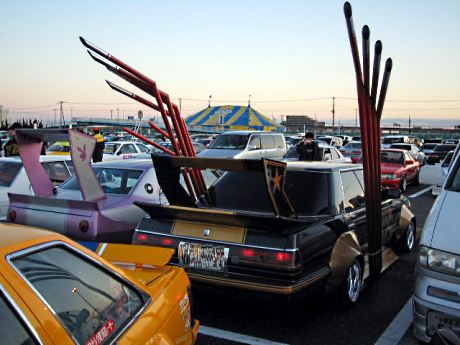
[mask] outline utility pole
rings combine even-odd
[[[3,121],[3,107],[4,106],[0,105],[0,125],[2,125]]]
[[[63,101],[59,101],[60,105],[60,118],[59,127],[62,127],[60,126],[65,125],[65,121],[63,107],[63,103],[64,103]]]
[[[182,98],[177,99],[179,100],[179,110],[181,114],[182,112]]]
[[[110,118],[112,121],[113,117],[113,111],[111,108],[110,113]]]
[[[409,114],[408,126],[410,130],[411,127],[411,116]]]
[[[117,109],[117,119],[119,119],[119,110],[117,107],[116,111]]]
[[[56,126],[57,122],[57,110],[59,110],[55,108],[54,110],[53,108],[54,112],[54,126]]]
[[[357,131],[358,124],[357,109],[355,109],[355,131]]]
[[[332,105],[332,134],[336,133],[335,132],[335,97],[332,97],[333,104]]]

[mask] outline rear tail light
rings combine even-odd
[[[175,239],[166,237],[158,236],[153,234],[143,233],[136,233],[133,239],[133,244],[139,244],[152,245],[171,248],[177,248],[178,244],[179,241]]]
[[[16,211],[15,210],[11,210],[10,212],[9,210],[8,217],[11,222],[15,222],[15,221],[17,217]]]
[[[89,222],[86,220],[81,220],[79,224],[79,228],[81,232],[87,232],[89,229]]]
[[[298,251],[281,251],[260,249],[244,248],[239,248],[230,250],[230,255],[231,263],[241,265],[247,266],[264,267],[270,269],[289,270],[289,271],[301,268],[300,259]]]

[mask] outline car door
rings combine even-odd
[[[345,220],[349,228],[355,232],[358,238],[360,244],[366,246],[367,240],[366,211],[363,185],[359,180],[358,174],[362,174],[361,170],[354,171],[344,171],[340,173],[342,185],[344,200]]]
[[[272,135],[267,134],[265,135],[261,135],[261,141],[262,149],[263,153],[262,154],[263,158],[274,158],[276,154],[275,149],[275,144],[274,139]]]
[[[248,145],[244,153],[244,158],[255,159],[263,158],[262,157],[263,152],[261,144],[260,135],[256,134],[257,135],[251,135],[251,136],[248,141]]]
[[[124,143],[120,148],[117,153],[118,156],[123,159],[128,159],[133,157],[138,153],[134,143]]]
[[[406,165],[406,177],[408,181],[413,181],[415,178],[418,172],[418,165],[411,154],[408,152],[404,152],[404,154]]]

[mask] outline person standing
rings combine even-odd
[[[92,158],[93,159],[93,163],[100,162],[102,161],[103,157],[103,152],[105,148],[105,142],[104,138],[100,132],[99,128],[94,128],[93,131],[93,136],[96,140],[96,144]]]
[[[302,141],[296,145],[296,150],[299,155],[299,161],[322,161],[321,150],[318,145],[314,140],[314,134],[311,132],[306,132],[303,141]]]
[[[4,156],[6,157],[15,156],[19,156],[19,151],[18,146],[15,135],[16,135],[16,129],[22,127],[20,123],[19,122],[15,122],[10,126],[8,136],[9,137],[4,147]]]

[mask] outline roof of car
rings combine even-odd
[[[134,143],[139,144],[143,144],[142,142],[132,141],[112,141],[114,142],[110,142],[106,143],[106,145],[117,144],[132,144]]]
[[[122,159],[118,160],[113,160],[105,162],[95,163],[93,165],[94,167],[115,168],[120,168],[143,169],[147,169],[153,167],[152,159]]]
[[[224,132],[220,135],[242,135],[259,134],[282,134],[280,133],[272,132],[260,131],[242,130],[240,131],[232,131]]]
[[[60,161],[65,160],[71,160],[71,159],[70,155],[41,155],[40,158],[40,162]],[[20,156],[11,156],[9,157],[2,157],[1,156],[0,161],[13,162],[22,162]]]
[[[287,169],[290,170],[298,170],[296,171],[305,170],[331,171],[348,170],[361,170],[363,166],[359,164],[341,163],[320,162],[294,161],[288,161],[287,164]]]
[[[32,227],[7,223],[0,223],[0,255],[4,256],[12,252],[23,249],[31,245],[34,245],[38,242],[46,242],[54,240],[63,240],[65,237],[57,233]],[[18,244],[21,248],[18,248]]]

